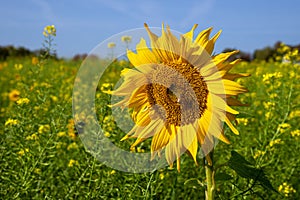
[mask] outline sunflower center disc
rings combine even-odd
[[[151,109],[154,109],[156,114],[168,124],[172,124],[178,126],[193,123],[196,119],[200,118],[207,107],[207,99],[208,91],[207,86],[203,78],[197,69],[191,65],[186,63],[164,63],[157,66],[157,70],[149,77],[154,83],[147,85],[147,93]],[[171,69],[177,73],[170,73],[170,69]]]

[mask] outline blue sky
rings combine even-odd
[[[8,45],[23,46],[33,49],[41,48],[43,37],[42,32],[44,26],[54,24],[57,28],[57,36],[55,40],[57,52],[59,56],[70,57],[78,53],[88,53],[98,44],[113,35],[126,30],[143,27],[143,23],[145,22],[154,27],[161,27],[162,22],[169,25],[174,30],[181,32],[187,32],[195,23],[199,24],[197,31],[213,26],[215,34],[219,29],[223,30],[222,34],[217,42],[215,52],[219,53],[226,47],[239,49],[251,53],[255,49],[273,45],[278,40],[294,45],[300,43],[300,1],[296,0],[284,1],[261,1],[255,0],[249,1],[193,0],[181,1],[157,0],[151,1],[133,0],[129,1],[121,0],[91,0],[87,1],[51,0],[11,0],[0,2],[0,45]]]

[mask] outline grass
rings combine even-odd
[[[72,93],[74,81],[81,62],[58,60],[50,60],[42,66],[36,65],[31,58],[12,58],[0,63],[0,104],[1,108],[0,113],[0,167],[0,196],[4,199],[115,199],[204,199],[205,173],[199,158],[199,167],[185,154],[181,160],[181,173],[167,167],[151,173],[136,174],[117,171],[101,163],[85,150],[75,128],[72,113]],[[248,180],[237,176],[235,172],[226,167],[221,167],[217,173],[217,182],[216,199],[300,199],[299,164],[300,136],[296,134],[299,129],[300,109],[300,66],[296,64],[273,62],[254,62],[248,63],[241,63],[234,70],[240,72],[252,73],[251,77],[238,80],[249,89],[249,93],[239,97],[242,101],[248,103],[247,107],[236,108],[240,111],[238,128],[240,132],[239,136],[233,134],[226,126],[225,133],[231,141],[230,146],[221,142],[217,145],[215,152],[216,165],[221,165],[230,159],[230,150],[235,150],[245,157],[248,161],[264,169],[273,186],[279,193],[269,191],[255,183],[255,180]],[[119,147],[128,150],[132,140],[122,142],[118,141],[125,135],[110,117],[111,111],[107,106],[110,97],[101,91],[113,85],[119,78],[119,69],[130,66],[127,62],[121,62],[115,61],[98,85],[96,95],[96,109],[99,122],[106,131],[107,137]],[[136,151],[143,152],[149,152],[149,141],[144,141]],[[21,103],[14,100],[28,97],[29,103]],[[7,124],[10,118],[15,121]],[[13,90],[19,91],[19,95],[15,92]]]

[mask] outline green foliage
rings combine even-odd
[[[231,156],[229,161],[228,162],[228,166],[232,169],[240,176],[247,179],[251,179],[255,182],[258,182],[262,184],[262,186],[269,190],[276,191],[271,184],[269,180],[266,176],[264,171],[260,168],[261,169],[255,168],[255,166],[254,165],[245,160],[246,159],[235,151],[231,151]]]
[[[11,58],[4,62],[0,62],[0,165],[0,195],[2,199],[123,199],[204,199],[205,173],[202,165],[196,166],[191,158],[184,154],[181,160],[181,172],[179,173],[174,169],[165,168],[152,173],[134,174],[116,171],[106,166],[95,159],[86,151],[74,127],[72,112],[72,92],[75,77],[81,63],[77,61],[50,60],[42,66],[37,66],[31,58]],[[292,63],[260,62],[251,62],[238,65],[233,71],[252,73],[251,77],[238,80],[241,84],[246,86],[250,92],[240,97],[241,101],[250,105],[246,107],[234,108],[240,112],[237,119],[240,136],[235,135],[225,126],[225,135],[232,141],[230,145],[219,142],[214,152],[214,159],[217,165],[224,166],[218,168],[216,174],[216,199],[300,199],[299,169],[300,133],[298,135],[300,114],[300,66]],[[121,131],[110,117],[111,111],[107,105],[111,97],[101,91],[112,88],[119,79],[119,71],[125,67],[131,67],[129,63],[117,61],[105,72],[105,76],[98,85],[96,95],[96,108],[98,120],[110,135],[106,135],[112,142],[121,148],[128,150],[133,140],[119,142],[125,133]],[[15,99],[29,98],[29,103],[21,103],[9,98],[15,89],[20,92],[15,94]],[[150,152],[149,141],[145,141],[135,151]],[[271,189],[268,180],[271,184],[280,194],[267,190],[259,184]],[[231,150],[241,153],[246,159],[242,158],[234,152],[231,157]],[[80,116],[84,122],[86,116]],[[201,164],[201,157],[197,160]],[[223,164],[229,161],[228,166]]]

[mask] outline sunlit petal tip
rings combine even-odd
[[[123,141],[131,137],[128,135],[126,135],[119,141]]]
[[[180,156],[177,160],[177,171],[180,172]]]
[[[215,43],[216,40],[218,39],[222,32],[222,30],[220,30],[210,39]]]

